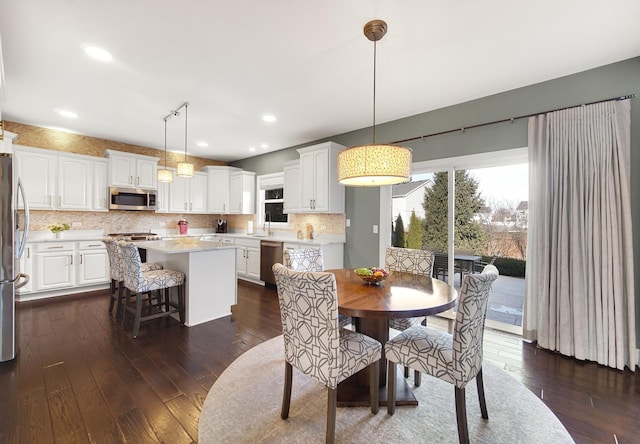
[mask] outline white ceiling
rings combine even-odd
[[[363,24],[372,19],[384,19],[388,24],[388,33],[377,45],[377,124],[554,78],[640,55],[640,0],[541,0],[525,2],[509,0],[376,0],[237,0],[233,1],[207,0],[172,1],[160,0],[2,0],[0,23],[6,82],[2,119],[66,130],[96,137],[162,149],[164,116],[184,102],[189,100],[188,153],[228,162],[372,125],[373,45],[362,33]],[[184,115],[168,122],[169,150],[184,150]],[[82,48],[89,43],[107,49],[115,57],[111,63],[101,63],[87,57]],[[72,120],[57,115],[56,109],[71,110],[80,116]],[[276,114],[278,121],[268,124],[260,119],[264,113]],[[209,148],[196,147],[196,141],[207,141]]]

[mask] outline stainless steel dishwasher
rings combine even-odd
[[[283,242],[267,240],[261,240],[260,259],[261,259],[260,266],[260,280],[264,281],[267,284],[275,286],[275,277],[272,270],[272,266],[276,263],[282,263],[283,259]]]

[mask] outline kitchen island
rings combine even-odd
[[[164,268],[182,272],[186,275],[185,294],[185,325],[192,326],[231,314],[231,306],[236,304],[237,298],[236,259],[236,245],[213,241],[191,240],[187,242],[183,240],[163,240],[161,241],[134,241],[136,247],[147,250],[147,262],[161,263]]]

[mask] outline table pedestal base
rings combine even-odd
[[[358,378],[358,373],[342,382],[338,385],[337,404],[338,407],[368,407],[370,406],[368,385],[363,387],[361,380],[364,378]],[[403,376],[402,368],[396,372],[396,406],[417,406],[418,402]],[[388,392],[387,385],[379,387],[379,406],[388,406]]]

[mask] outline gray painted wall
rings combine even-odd
[[[535,113],[631,94],[638,95],[631,102],[631,172],[640,170],[640,97],[640,56],[632,59],[475,100],[376,126],[376,139],[380,142],[390,142],[477,124]],[[500,124],[420,140],[405,144],[414,148],[413,161],[421,161],[523,147],[527,146],[527,119],[521,119],[513,122]],[[351,227],[346,229],[347,241],[345,252],[345,267],[354,267],[369,264],[378,257],[379,236],[372,233],[371,225],[379,222],[379,189],[346,188],[346,216],[351,222]],[[640,233],[640,174],[631,174],[632,213],[634,228],[635,287],[636,293],[636,336],[640,344]],[[235,162],[233,165],[261,174],[281,171],[284,162],[298,157],[295,147]],[[309,145],[329,140],[348,146],[371,142],[371,130],[367,128],[315,141]]]

